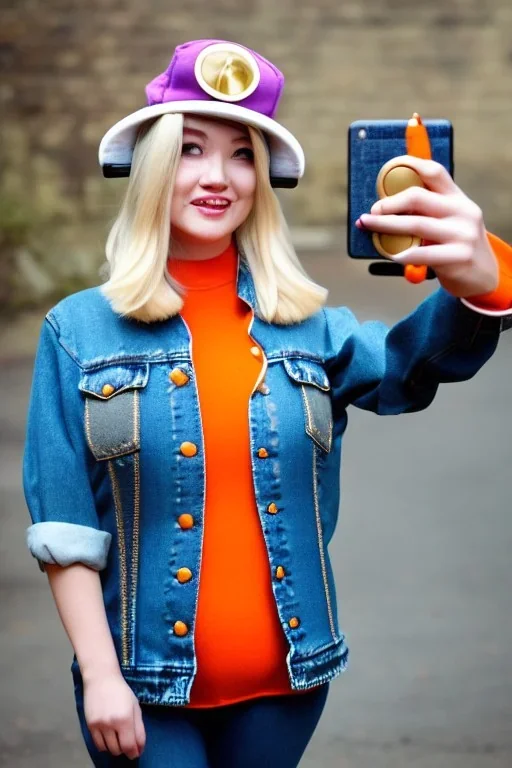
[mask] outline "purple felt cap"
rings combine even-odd
[[[225,45],[225,41],[215,40],[199,40],[185,43],[177,47],[168,68],[146,86],[147,104],[151,105],[174,101],[214,100],[213,96],[206,92],[199,83],[195,73],[195,66],[199,55],[212,45]],[[235,102],[240,106],[253,110],[270,118],[274,117],[284,85],[284,76],[277,67],[256,52],[237,44],[235,46],[248,52],[255,61],[259,70],[259,84],[252,94]]]
[[[213,40],[198,40],[185,43],[177,47],[167,69],[146,86],[147,106],[125,117],[108,130],[100,143],[99,160],[105,176],[129,175],[133,150],[140,125],[168,113],[194,114],[235,121],[258,128],[266,137],[270,155],[269,172],[274,186],[295,186],[304,173],[304,153],[297,139],[274,118],[284,84],[284,76],[273,64],[251,49],[229,41]]]

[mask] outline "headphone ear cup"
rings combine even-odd
[[[275,177],[270,176],[270,183],[272,188],[276,188],[293,189],[298,186],[298,179],[294,178]]]

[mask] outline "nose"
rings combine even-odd
[[[223,157],[221,153],[213,153],[209,157],[200,181],[201,186],[204,188],[219,190],[225,190],[228,186],[229,183],[226,169]]]

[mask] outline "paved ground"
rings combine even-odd
[[[341,616],[352,647],[351,669],[332,686],[328,707],[303,762],[303,768],[506,768],[512,767],[512,570],[512,523],[509,499],[510,469],[508,436],[512,374],[512,331],[503,336],[498,353],[472,382],[444,387],[431,407],[422,414],[383,419],[354,410],[351,414],[344,459],[342,516],[332,549],[337,576]],[[89,763],[76,722],[69,666],[72,652],[59,622],[45,578],[24,548],[23,533],[28,521],[20,488],[20,461],[31,361],[19,353],[33,350],[33,321],[4,333],[2,347],[0,418],[0,484],[2,515],[0,550],[0,680],[0,765],[12,768],[85,768]],[[335,253],[305,254],[304,263],[316,278],[331,287],[331,303],[349,303],[361,318],[379,317],[392,322],[411,308],[431,287],[409,287],[399,280],[367,277],[364,268]]]

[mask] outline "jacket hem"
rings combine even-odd
[[[289,666],[291,683],[294,690],[306,690],[330,681],[345,671],[348,665],[349,650],[342,636],[337,642],[307,657],[290,659]]]
[[[120,667],[123,677],[140,703],[167,706],[185,706],[190,703],[190,694],[195,675],[194,667],[138,667]],[[301,691],[316,687],[330,681],[344,672],[347,666],[349,652],[343,638],[337,642],[307,657],[293,659],[289,661],[289,673],[292,690]],[[74,658],[71,668],[76,684],[82,682],[78,662]]]
[[[173,706],[187,705],[194,676],[193,666],[189,668],[183,667],[172,668],[159,666],[151,667],[127,667],[121,666],[121,674],[137,698],[140,703]],[[83,685],[81,672],[75,656],[70,667],[75,685]]]
[[[121,669],[124,678],[136,696],[140,703],[173,706],[182,706],[188,704],[194,675],[193,670],[187,671],[180,669],[175,670],[167,668],[162,669],[156,668],[150,670],[137,668],[128,670],[124,668]]]

